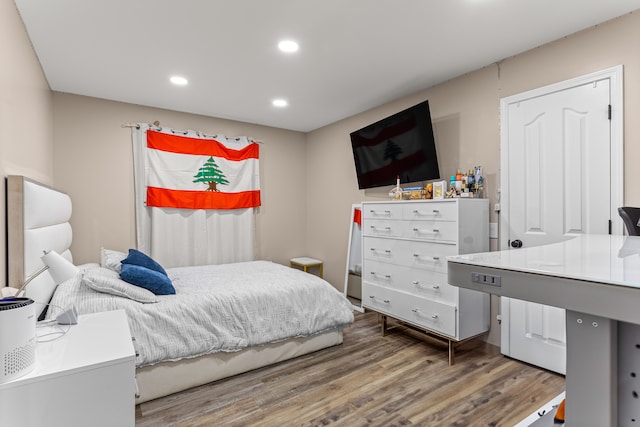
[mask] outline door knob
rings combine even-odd
[[[521,240],[518,239],[511,241],[511,243],[510,243],[513,248],[519,248],[523,246],[523,242]]]

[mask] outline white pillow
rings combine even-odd
[[[156,295],[152,292],[148,290],[128,283],[120,279],[118,275],[115,271],[106,268],[90,269],[83,273],[82,281],[88,287],[96,291],[130,299],[142,303],[155,303],[159,301]]]
[[[120,274],[121,268],[121,261],[127,257],[127,253],[122,252],[103,248],[101,250],[101,266],[112,270]]]
[[[77,266],[80,271],[81,272],[85,272],[91,269],[100,268],[101,266],[97,263],[87,263],[78,265]]]

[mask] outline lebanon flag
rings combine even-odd
[[[147,197],[147,206],[188,209],[240,209],[260,206],[259,169],[259,149],[257,143],[247,141],[245,137],[233,140],[245,141],[232,148],[220,141],[227,138],[209,139],[189,137],[147,130],[147,169],[146,173]]]

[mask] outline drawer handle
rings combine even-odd
[[[417,288],[425,290],[433,290],[437,291],[441,288],[440,287],[439,285],[426,286],[420,285],[418,281],[414,281],[412,282]]]
[[[372,271],[370,272],[371,276],[378,277],[379,277],[376,272]],[[387,275],[389,274],[382,276],[386,279],[391,279],[391,275]]]
[[[433,209],[432,212],[425,212],[417,209],[412,212],[417,216],[432,215],[436,216],[438,215],[440,211],[436,209]]]
[[[389,210],[379,211],[375,210],[371,209],[373,210],[370,210],[370,213],[375,216],[376,215],[382,215],[389,216],[391,215],[391,211]]]
[[[429,230],[425,229],[413,228],[413,231],[419,234],[439,234],[440,232],[440,230],[439,229],[435,229]]]
[[[413,256],[418,259],[421,260],[431,261],[438,262],[440,259],[441,258],[437,256],[427,257],[421,257],[421,255],[417,253],[414,253]]]
[[[432,314],[434,315],[428,316],[422,315],[422,314],[419,309],[412,309],[412,312],[416,313],[416,315],[423,317],[429,317],[434,320],[437,320],[439,316],[436,314]]]
[[[370,295],[369,298],[376,302],[380,301],[380,300],[373,295]],[[386,299],[381,301],[388,305],[390,302],[390,300]]]
[[[376,248],[372,248],[370,249],[372,253],[377,254],[390,256],[391,255],[391,251],[387,249],[383,251],[379,250],[376,249]]]
[[[388,226],[384,227],[377,227],[372,225],[372,226],[369,227],[374,231],[380,231],[387,232],[391,231],[391,227]]]

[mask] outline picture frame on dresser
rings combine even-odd
[[[436,181],[438,182],[433,182],[432,200],[441,200],[445,198],[446,186],[446,182],[444,181]]]

